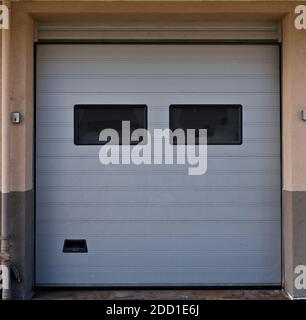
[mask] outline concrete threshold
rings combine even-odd
[[[282,290],[80,290],[64,290],[57,290],[54,289],[50,290],[40,290],[36,291],[33,300],[286,300],[290,297]]]

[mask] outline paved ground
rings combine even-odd
[[[287,295],[281,290],[204,290],[47,290],[43,291],[37,291],[34,297],[34,300],[159,300],[208,300],[231,300],[235,299],[244,300],[282,300],[289,299]]]

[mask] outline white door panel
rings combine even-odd
[[[36,142],[36,284],[44,286],[113,286],[224,285],[280,285],[281,281],[280,113],[279,60],[278,46],[271,45],[72,45],[39,45],[37,49]],[[100,146],[74,146],[73,110],[75,104],[146,104],[148,108],[148,128],[169,128],[169,104],[241,104],[243,109],[243,145],[228,145],[208,146],[208,172],[201,176],[188,176],[188,165],[149,165],[145,166],[123,165],[102,166],[98,158]],[[83,239],[87,241],[88,253],[63,253],[64,239]]]

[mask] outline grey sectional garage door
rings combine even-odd
[[[270,45],[60,45],[38,45],[37,52],[36,156],[36,284],[41,285],[116,286],[121,285],[277,285],[281,283],[280,125],[279,47]],[[208,145],[208,172],[201,176],[188,176],[186,165],[101,165],[98,157],[100,146],[74,145],[74,108],[75,104],[147,104],[148,129],[169,127],[169,105],[174,104],[237,104],[242,105],[243,121],[242,126],[243,140],[241,145]],[[86,240],[88,253],[63,252],[64,242],[68,240]]]

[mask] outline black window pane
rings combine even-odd
[[[77,145],[99,145],[107,143],[99,140],[100,132],[105,129],[113,129],[117,131],[119,135],[119,144],[122,144],[122,121],[129,121],[131,133],[137,129],[147,129],[147,105],[75,105],[74,110],[74,143]],[[131,144],[136,144],[140,142],[131,142]]]
[[[210,145],[216,145],[220,144],[225,145],[231,145],[242,144],[242,105],[207,105],[170,105],[170,128],[172,131],[179,128],[185,131],[188,129],[195,129],[197,134],[199,129],[207,129],[207,143]],[[196,145],[200,142],[196,139]],[[175,140],[173,144],[177,144]]]

